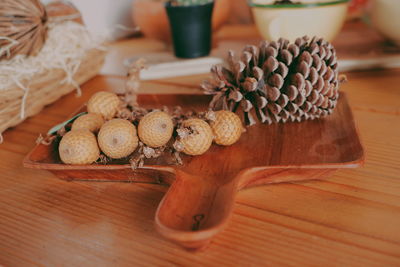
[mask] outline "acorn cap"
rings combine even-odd
[[[104,119],[103,118],[100,114],[94,113],[89,113],[79,117],[75,120],[74,121],[71,127],[71,130],[80,130],[85,129],[90,131],[96,134],[104,123]]]
[[[224,145],[226,146],[231,145],[238,141],[243,131],[242,123],[238,115],[230,111],[223,110],[215,112],[215,120],[211,121],[210,125],[213,131],[214,135],[214,142],[220,145]]]
[[[94,134],[87,130],[74,130],[66,133],[62,138],[60,142],[58,150],[59,150],[60,159],[66,164],[88,164],[92,163],[98,159],[100,154],[96,138]]]
[[[98,141],[101,151],[109,157],[115,159],[123,158],[133,153],[138,145],[138,139],[136,129],[134,125],[130,121],[123,119],[112,119],[104,124],[101,128],[98,134]]]
[[[102,115],[105,120],[108,120],[113,118],[117,112],[121,102],[119,98],[115,93],[103,91],[102,91],[95,93],[89,100],[87,105],[87,109],[89,113],[96,113]]]
[[[200,155],[206,152],[210,147],[212,143],[213,139],[213,135],[212,130],[208,123],[200,119],[194,118],[186,120],[182,123],[181,130],[177,132],[180,137],[180,143],[182,144],[183,148],[182,152],[189,155]]]
[[[154,111],[145,115],[140,121],[138,127],[138,134],[141,141],[148,146],[155,148],[160,147],[166,145],[172,136],[174,125],[171,116],[164,112],[160,111]]]

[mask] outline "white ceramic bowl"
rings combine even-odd
[[[374,27],[383,35],[387,38],[395,42],[400,46],[400,0],[373,0],[370,11],[371,13],[371,20]]]
[[[273,5],[274,0],[249,0],[249,5],[251,6],[256,24],[261,35],[267,40],[276,40],[282,37],[294,41],[297,37],[301,37],[305,35],[322,37],[328,41],[332,40],[340,30],[346,18],[348,0],[293,0],[302,4],[285,4]]]

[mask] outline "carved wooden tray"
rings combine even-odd
[[[89,181],[124,181],[165,184],[171,186],[156,211],[155,224],[158,231],[167,238],[176,242],[189,249],[200,249],[206,247],[212,238],[225,227],[232,213],[236,193],[241,189],[264,184],[326,178],[338,169],[359,167],[363,162],[364,154],[345,94],[341,93],[340,100],[334,113],[327,118],[299,123],[274,124],[270,125],[258,124],[248,128],[237,143],[228,147],[213,145],[209,151],[203,155],[194,157],[183,156],[184,165],[180,166],[173,165],[167,158],[155,159],[143,168],[133,171],[129,165],[117,161],[110,165],[99,165],[95,164],[82,166],[61,164],[58,155],[53,146],[37,145],[34,149],[24,160],[24,167],[49,170],[61,179]],[[140,95],[139,102],[142,106],[155,107],[180,105],[185,109],[205,110],[210,99],[206,96],[198,95]]]

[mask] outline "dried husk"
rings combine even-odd
[[[45,6],[38,0],[1,0],[0,9],[0,60],[8,60],[17,55],[35,56],[43,46],[47,36],[49,23],[59,23],[67,20],[71,20],[83,24],[82,19],[78,10],[70,3],[62,1],[55,1]]]
[[[0,7],[0,45],[1,51],[0,56],[0,60],[5,59],[9,59],[18,54],[31,55],[35,55],[42,47],[47,35],[47,28],[46,26],[48,18],[44,5],[38,0],[2,0]]]

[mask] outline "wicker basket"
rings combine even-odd
[[[37,74],[33,79],[29,87],[29,91],[23,105],[24,91],[17,87],[1,91],[0,110],[0,134],[10,127],[17,125],[25,119],[38,113],[43,109],[43,107],[55,101],[64,95],[76,89],[71,83],[62,83],[60,82],[66,78],[66,72],[58,68],[44,73]],[[79,69],[73,77],[74,81],[81,84],[87,81],[96,75],[99,71],[104,61],[105,55],[105,51],[93,49],[88,51],[82,60]],[[24,110],[24,116],[21,116],[22,107]]]

